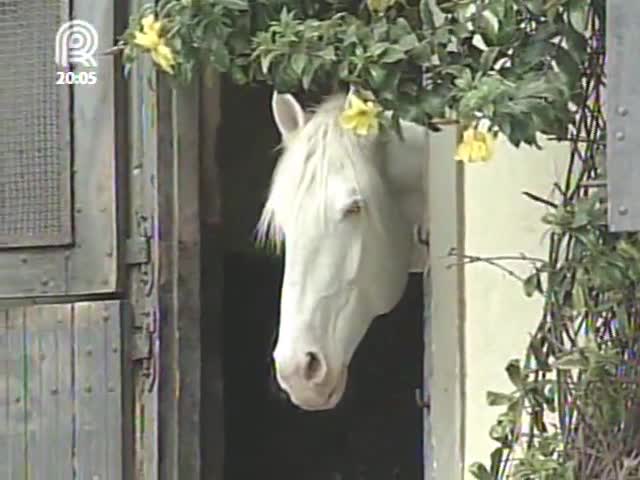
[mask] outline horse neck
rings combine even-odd
[[[386,175],[390,183],[392,190],[397,196],[399,204],[409,220],[416,225],[422,224],[424,220],[426,195],[424,189],[424,177],[427,164],[428,144],[427,129],[414,123],[402,122],[403,141],[394,133],[387,147],[386,166]]]

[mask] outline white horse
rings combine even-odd
[[[426,196],[423,190],[423,167],[426,163],[427,147],[427,128],[411,123],[402,123],[404,141],[396,135],[372,134],[361,136],[344,129],[338,120],[347,100],[345,95],[332,96],[312,112],[305,112],[292,95],[274,93],[272,103],[273,115],[282,137],[283,152],[273,175],[271,187],[258,227],[260,238],[284,243],[285,253],[278,340],[273,354],[277,379],[293,403],[306,410],[323,410],[335,407],[345,391],[349,363],[357,347],[374,318],[390,311],[399,301],[406,287],[415,244],[414,227],[422,223]]]

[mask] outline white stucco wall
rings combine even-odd
[[[473,264],[465,267],[464,276],[465,308],[464,312],[465,388],[465,462],[467,466],[476,461],[488,462],[490,452],[497,446],[488,436],[489,429],[501,411],[500,407],[487,407],[486,390],[508,391],[512,389],[503,368],[511,358],[521,358],[528,342],[529,336],[540,320],[542,303],[540,297],[526,298],[519,282],[496,268],[485,264]],[[530,256],[546,258],[548,250],[546,227],[540,220],[547,207],[525,197],[522,192],[527,191],[546,198],[551,194],[553,183],[563,181],[569,153],[569,145],[546,141],[541,150],[524,147],[517,149],[505,141],[500,141],[494,159],[490,163],[465,167],[464,180],[464,242],[466,255],[494,256],[524,253]],[[509,262],[508,266],[525,277],[530,271],[528,265],[521,262]],[[465,479],[470,477],[465,467]]]
[[[430,223],[431,227],[432,317],[431,386],[435,473],[436,480],[472,479],[467,467],[475,461],[489,463],[489,454],[496,446],[487,433],[502,409],[486,405],[486,390],[509,391],[511,387],[504,369],[509,359],[522,357],[530,334],[538,323],[541,313],[541,298],[526,298],[519,282],[496,268],[479,262],[458,269],[447,268],[456,260],[446,256],[451,247],[458,247],[464,254],[484,257],[525,253],[531,256],[547,258],[546,227],[540,221],[546,207],[525,197],[522,192],[527,191],[546,198],[551,194],[553,182],[563,180],[569,153],[568,145],[545,141],[543,151],[527,147],[513,148],[504,138],[498,142],[495,156],[490,162],[455,168],[453,164],[454,132],[450,131],[432,137],[430,151],[429,182]],[[530,271],[527,265],[516,262],[508,265],[523,276]]]

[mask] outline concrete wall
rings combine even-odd
[[[465,348],[466,434],[465,463],[469,465],[475,461],[487,461],[496,444],[489,439],[488,432],[501,409],[486,407],[486,390],[509,391],[512,387],[503,369],[511,358],[521,358],[530,335],[540,320],[542,308],[542,297],[526,298],[519,282],[496,268],[484,263],[465,266]],[[504,140],[498,147],[496,158],[489,164],[465,168],[464,195],[465,254],[469,255],[488,256],[525,253],[530,256],[546,258],[548,251],[546,227],[540,220],[546,207],[525,197],[521,192],[525,190],[546,198],[552,193],[552,184],[563,180],[569,154],[568,145],[555,142],[546,143],[542,151],[524,147],[516,149]],[[512,262],[508,266],[523,276],[531,272],[527,263]]]
[[[451,247],[457,247],[463,254],[484,257],[525,253],[532,256],[545,258],[547,253],[545,226],[539,221],[546,208],[522,196],[525,190],[543,197],[549,197],[554,182],[562,180],[569,153],[568,146],[553,142],[545,143],[542,151],[525,147],[516,150],[505,140],[499,141],[494,159],[485,164],[454,167],[455,132],[451,130],[432,137],[429,188],[431,225],[432,327],[432,416],[434,445],[435,477],[439,480],[471,479],[467,466],[476,461],[488,462],[490,453],[496,446],[487,433],[502,410],[486,406],[486,390],[509,391],[511,386],[503,369],[511,358],[521,358],[529,337],[541,315],[541,298],[526,298],[519,282],[496,268],[485,264],[473,264],[458,268],[449,268],[456,260],[446,255]],[[512,269],[524,275],[529,271],[527,264],[509,263]]]

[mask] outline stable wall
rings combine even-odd
[[[511,358],[522,358],[530,337],[540,320],[543,305],[541,296],[526,297],[520,282],[495,267],[479,263],[465,266],[465,337],[466,435],[465,464],[469,465],[476,461],[488,462],[490,453],[497,445],[489,436],[488,431],[502,411],[500,407],[488,407],[486,403],[486,390],[509,391],[513,389],[503,368]],[[507,142],[501,141],[495,159],[489,164],[466,168],[464,181],[465,231],[465,254],[485,257],[524,253],[531,257],[548,258],[548,227],[539,220],[548,208],[522,195],[524,190],[549,199],[554,182],[563,183],[570,148],[566,143],[546,142],[543,150],[522,147],[518,150]],[[523,277],[532,272],[528,262],[508,262],[509,267]],[[466,478],[473,478],[465,472]]]
[[[530,335],[540,319],[542,303],[540,298],[526,298],[520,282],[495,267],[481,263],[455,267],[456,258],[447,255],[454,246],[463,254],[482,257],[525,254],[546,259],[547,251],[546,229],[539,219],[545,212],[544,206],[525,197],[522,192],[527,191],[546,198],[551,194],[553,182],[562,181],[569,154],[569,145],[553,142],[543,143],[543,151],[526,147],[516,149],[503,139],[498,142],[494,159],[485,164],[460,165],[453,161],[456,133],[452,129],[432,136],[428,179],[431,226],[431,271],[433,295],[431,305],[433,332],[431,377],[435,475],[438,480],[472,479],[467,469],[474,461],[488,463],[490,453],[497,445],[487,434],[502,409],[486,405],[487,390],[510,391],[511,386],[504,369],[509,359],[522,357]],[[507,265],[523,277],[529,272],[528,263],[511,262]]]

